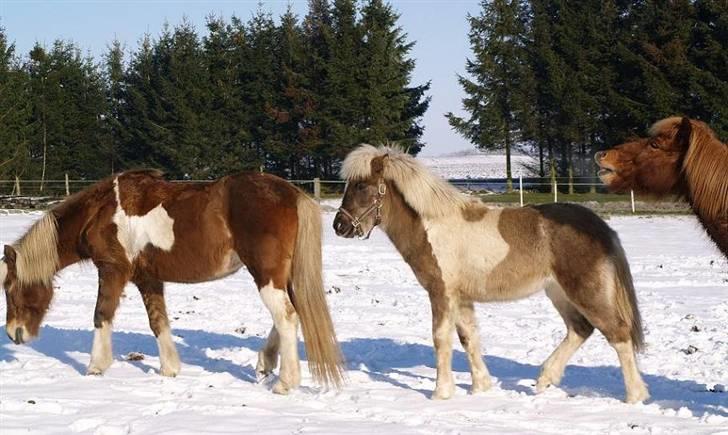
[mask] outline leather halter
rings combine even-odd
[[[381,178],[379,181],[377,193],[371,205],[362,212],[359,216],[355,216],[341,206],[338,210],[349,218],[356,234],[359,239],[364,240],[369,238],[371,233],[375,227],[381,223],[381,209],[383,205],[383,199],[386,193],[386,185]],[[362,220],[373,212],[375,212],[375,222],[366,234],[363,233],[361,226]]]

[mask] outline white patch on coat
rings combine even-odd
[[[449,288],[457,288],[466,292],[472,291],[481,293],[481,298],[487,291],[487,274],[508,256],[509,246],[498,230],[498,223],[502,210],[490,207],[481,220],[473,221],[468,221],[460,215],[452,215],[448,217],[436,219],[424,219],[423,224],[434,255],[440,268],[445,285]]]
[[[114,188],[117,204],[117,208],[112,220],[117,226],[117,238],[124,249],[130,262],[149,244],[165,251],[170,251],[174,243],[175,238],[173,229],[174,221],[163,207],[161,203],[143,216],[128,216],[121,205],[118,177],[114,181]]]

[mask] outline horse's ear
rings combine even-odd
[[[691,133],[692,133],[692,125],[690,119],[687,117],[683,117],[675,137],[676,142],[682,146],[686,148],[689,146]]]
[[[371,164],[371,170],[373,175],[377,176],[381,176],[384,170],[384,167],[389,157],[388,154],[383,155],[383,156],[372,159]]]
[[[17,254],[13,247],[9,245],[5,245],[4,248],[4,260],[7,265],[10,266],[15,264],[17,256]]]

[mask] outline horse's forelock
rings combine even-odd
[[[56,219],[53,213],[49,212],[34,224],[28,232],[14,245],[17,255],[15,266],[15,271],[20,285],[42,284],[47,286],[51,285],[53,277],[58,269],[59,257],[57,247],[58,236]]]
[[[662,135],[671,135],[678,131],[683,118],[675,116],[663,119],[656,122],[649,128],[648,133],[650,137],[654,137]]]

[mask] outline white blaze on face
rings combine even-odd
[[[156,207],[143,216],[128,216],[121,206],[118,176],[114,181],[114,190],[116,195],[117,207],[112,220],[117,226],[117,238],[131,261],[149,244],[165,251],[170,251],[174,243],[174,236],[173,227],[174,221],[163,207],[161,203]]]

